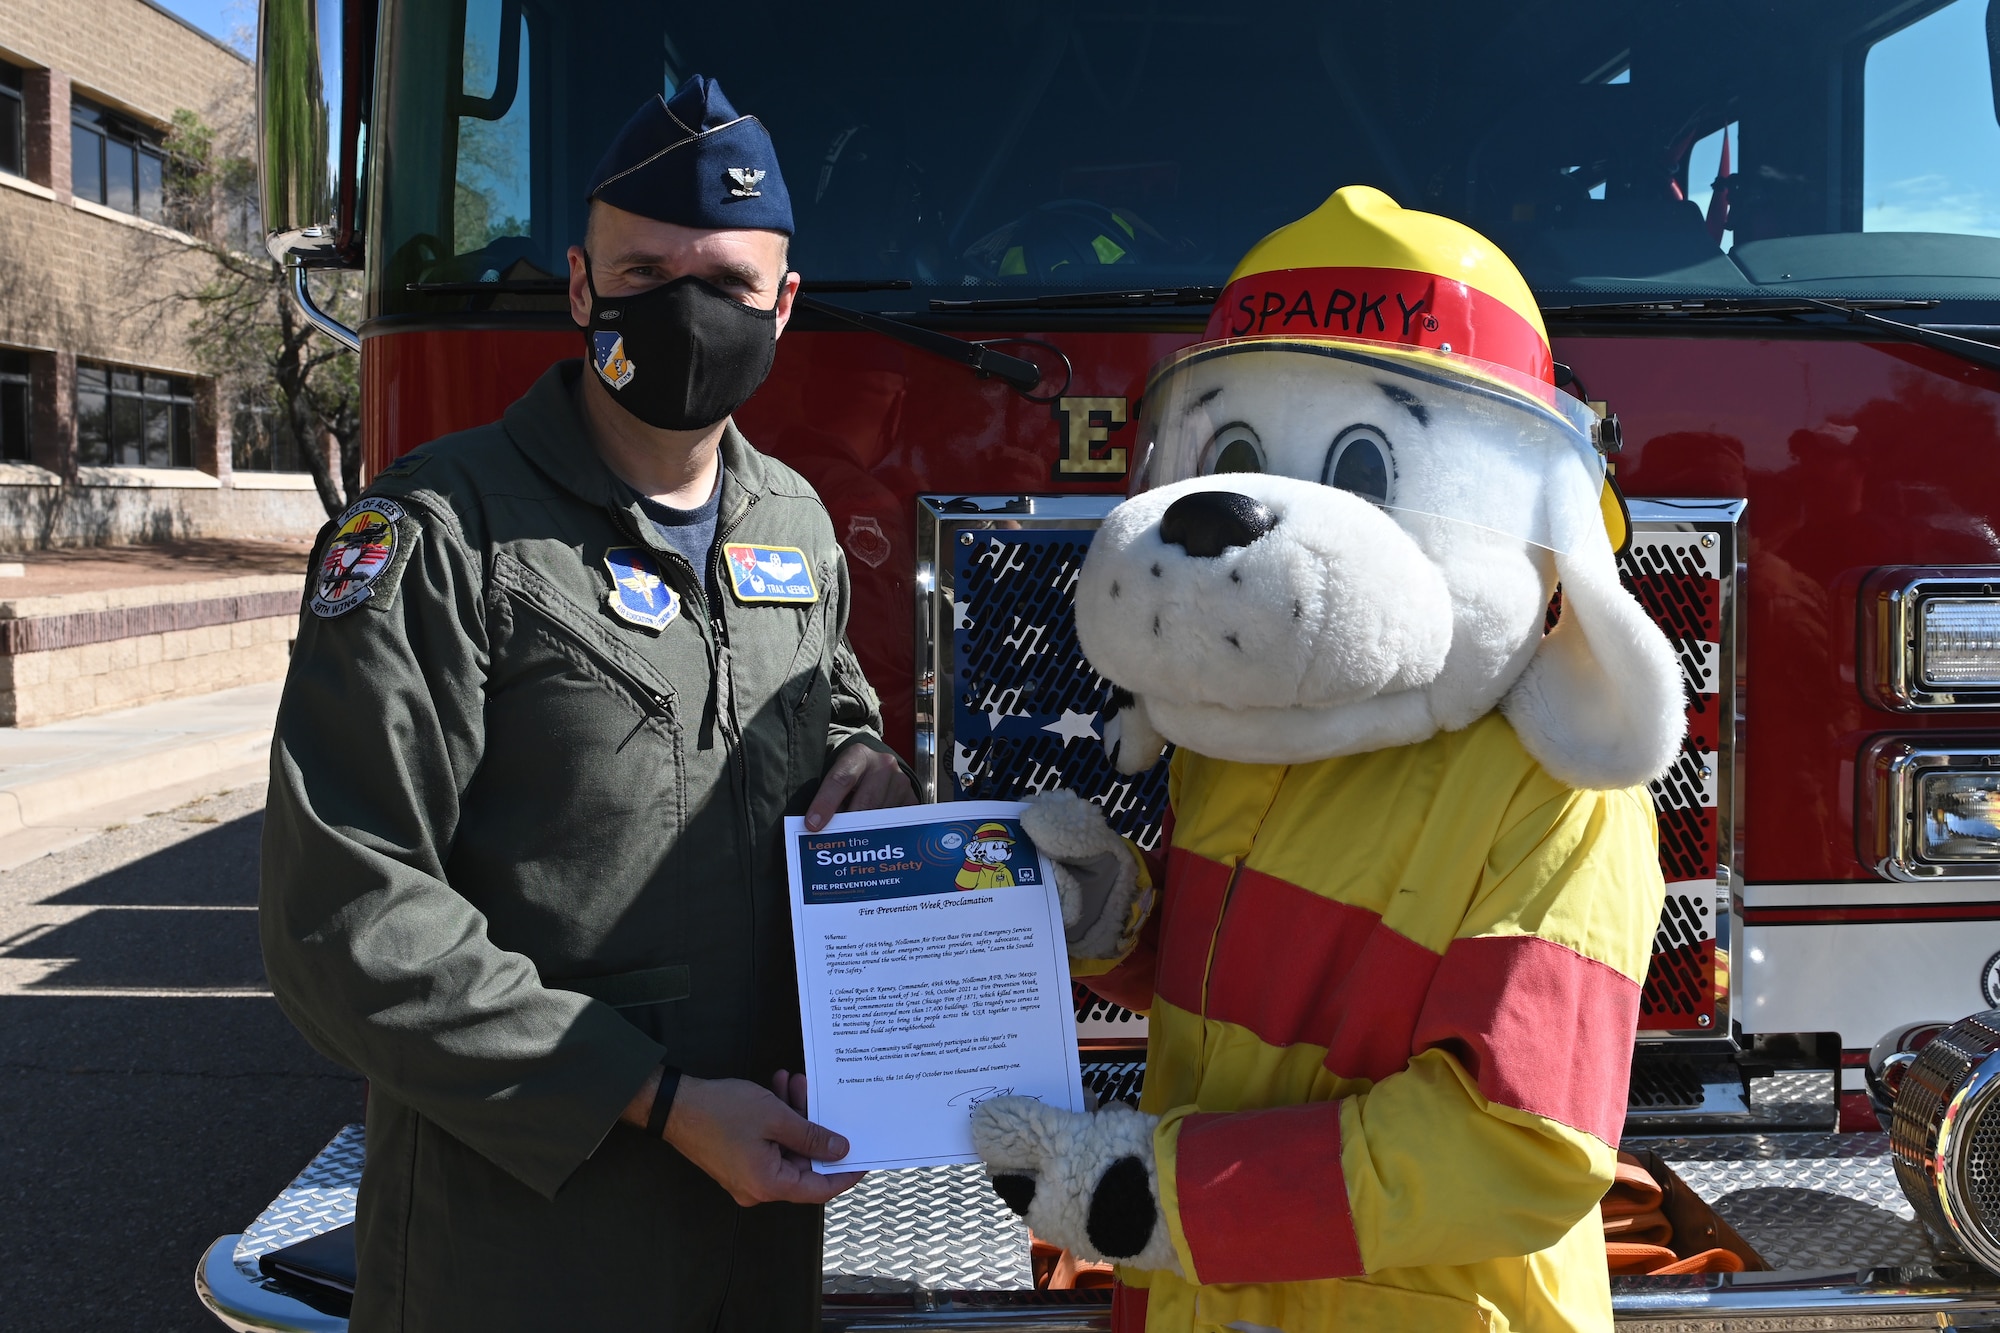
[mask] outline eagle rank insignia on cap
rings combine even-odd
[[[761,197],[761,192],[754,187],[767,175],[764,170],[740,167],[728,168],[727,175],[735,183],[730,191],[732,196],[738,198],[752,198]]]
[[[655,558],[644,548],[627,546],[609,549],[603,558],[614,585],[607,595],[607,608],[619,618],[631,624],[656,631],[662,629],[678,615],[680,607],[679,595],[664,581]]]
[[[747,603],[792,603],[809,604],[817,601],[817,592],[808,558],[800,548],[731,543],[724,546],[725,564],[737,600]]]

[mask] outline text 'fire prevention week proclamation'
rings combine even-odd
[[[1074,1015],[1060,904],[1049,865],[1020,826],[1018,802],[962,802],[837,816],[815,834],[796,816],[785,821],[811,1118],[847,1137],[852,1148],[833,1169],[888,1169],[975,1161],[969,1111],[988,1098],[1022,1094],[1069,1110],[1085,1110],[1075,1043]]]

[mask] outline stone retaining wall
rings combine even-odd
[[[293,575],[265,575],[0,601],[0,725],[28,726],[281,678],[288,666],[301,596],[301,578]]]

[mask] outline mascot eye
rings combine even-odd
[[[1375,504],[1385,504],[1389,498],[1390,484],[1389,445],[1375,427],[1358,425],[1343,430],[1329,449],[1322,477],[1323,484],[1348,491]]]
[[[1242,473],[1256,473],[1264,471],[1264,461],[1260,443],[1254,431],[1242,423],[1232,423],[1219,430],[1204,450],[1203,474]]]

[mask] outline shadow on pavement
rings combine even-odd
[[[222,824],[41,900],[45,903],[100,908],[4,950],[11,956],[72,959],[54,974],[0,999],[0,1251],[0,1323],[11,1333],[93,1330],[218,1330],[193,1296],[192,1277],[199,1256],[216,1235],[241,1230],[339,1128],[361,1116],[361,1082],[311,1051],[270,999],[251,997],[77,995],[64,990],[263,986],[253,912],[171,909],[254,904],[260,814]]]

